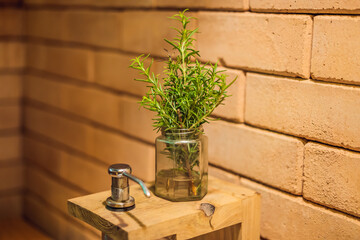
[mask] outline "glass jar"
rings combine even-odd
[[[156,158],[155,193],[158,196],[171,201],[189,201],[202,199],[207,194],[208,177],[207,138],[204,134],[202,129],[191,130],[187,129],[174,129],[176,130],[163,131],[161,136],[157,137],[156,142]]]

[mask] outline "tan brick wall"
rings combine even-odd
[[[357,239],[360,234],[360,175],[360,87],[359,2],[354,0],[345,1],[305,0],[226,0],[222,1],[128,0],[24,0],[25,11],[11,6],[0,10],[0,177],[7,178],[3,172],[25,171],[24,215],[53,237],[59,239],[97,239],[100,233],[67,216],[65,202],[67,198],[108,189],[110,179],[106,172],[107,165],[117,162],[126,162],[133,166],[134,174],[146,180],[152,180],[154,176],[154,139],[157,135],[151,128],[152,113],[139,109],[137,102],[147,89],[143,84],[132,80],[137,74],[128,68],[129,60],[141,53],[150,53],[157,58],[152,69],[160,74],[164,66],[159,60],[168,54],[163,48],[170,49],[161,39],[174,37],[175,32],[168,28],[174,24],[167,17],[184,8],[190,8],[192,16],[198,18],[191,26],[200,28],[196,44],[201,54],[201,61],[218,62],[231,78],[238,76],[238,81],[228,90],[233,97],[213,113],[222,120],[205,127],[209,139],[210,174],[256,189],[262,194],[261,236],[268,239]],[[0,184],[0,206],[4,203],[14,206],[12,214],[21,214],[21,182],[13,181],[14,186]],[[23,144],[26,167],[21,163]],[[9,209],[0,207],[0,212],[9,215]],[[24,111],[19,107],[24,96]],[[23,137],[19,130],[22,125],[24,129]],[[2,188],[12,188],[2,194]],[[26,38],[21,37],[25,31]]]
[[[22,162],[22,139],[21,132],[22,112],[21,108],[22,90],[22,77],[21,73],[25,65],[25,49],[26,45],[22,39],[23,33],[23,10],[17,7],[15,2],[6,2],[7,7],[0,8],[0,220],[22,216],[22,206],[23,178],[24,168]]]

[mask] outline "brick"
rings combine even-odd
[[[30,161],[37,164],[50,173],[63,179],[91,193],[103,191],[108,189],[110,180],[107,171],[107,165],[102,163],[96,162],[90,159],[78,156],[73,153],[68,152],[29,137],[25,137],[24,148],[24,157]]]
[[[178,12],[172,11],[128,11],[123,13],[123,22],[122,20],[123,28],[123,49],[127,51],[131,50],[138,53],[145,54],[150,53],[157,56],[165,56],[172,55],[174,51],[173,51],[171,46],[163,40],[165,38],[171,40],[178,34],[172,27],[180,27],[180,24],[168,18]],[[197,20],[193,19],[192,23],[188,25],[188,29],[192,29],[196,28]],[[196,17],[195,13],[190,15]],[[163,49],[167,49],[167,52]]]
[[[138,102],[140,99],[129,97],[124,96],[121,101],[119,105],[120,111],[120,120],[119,122],[120,130],[129,134],[137,137],[151,143],[155,143],[155,138],[160,134],[153,130],[153,119],[156,115],[154,113],[148,110],[141,107]]]
[[[122,13],[117,12],[105,11],[77,10],[62,11],[53,9],[55,10],[32,10],[28,11],[26,20],[27,36],[51,39],[61,41],[66,41],[93,45],[114,48],[120,48],[121,44],[122,22]]]
[[[358,133],[360,130],[360,87],[341,86],[336,84],[326,84],[315,82],[309,80],[303,81],[292,79],[268,76],[257,74],[247,74],[245,117],[245,122],[257,126],[302,137],[309,139],[356,150],[360,150],[360,139]]]
[[[135,1],[131,0],[104,0],[100,1],[96,0],[60,0],[56,1],[48,0],[26,0],[24,1],[28,4],[37,5],[50,4],[54,6],[91,6],[112,7],[151,7],[152,5],[152,0],[139,0]]]
[[[360,5],[359,1],[355,0],[326,1],[320,0],[306,1],[308,0],[250,0],[250,7],[252,11],[271,12],[284,12],[307,13],[338,13],[353,14],[360,13]]]
[[[348,239],[346,240],[357,239],[360,234],[360,220],[344,214],[330,210],[303,200],[301,197],[295,197],[242,178],[243,185],[253,189],[261,194],[262,201],[261,212],[261,236],[267,239],[288,239],[299,240],[308,239],[306,240],[325,239],[331,240],[340,239]]]
[[[358,71],[360,68],[360,46],[359,42],[360,34],[360,17],[319,16],[318,16],[314,18],[314,30],[313,45],[311,65],[311,72],[312,78],[320,80],[349,83],[354,84],[360,84],[360,72]],[[360,9],[360,1],[358,5]]]
[[[93,53],[89,50],[74,48],[62,47],[58,47],[34,44],[29,44],[27,54],[27,62],[28,67],[64,76],[86,81],[93,81],[94,77],[94,58]]]
[[[21,122],[21,110],[19,105],[15,105],[5,106],[0,105],[0,130],[20,128]]]
[[[245,10],[249,9],[249,0],[226,0],[222,1],[210,0],[200,0],[196,1],[188,0],[179,1],[173,0],[154,0],[154,5],[157,7],[168,7],[187,8],[192,9],[196,8],[207,9],[212,9],[233,10]]]
[[[297,76],[305,78],[309,78],[310,68],[312,22],[310,16],[298,15],[292,15],[241,13],[217,12],[199,12],[199,28],[201,33],[197,35],[198,41],[198,49],[203,60],[206,61],[216,62],[220,60],[228,66],[268,73],[274,73],[291,76]]]
[[[36,196],[38,196],[40,201],[44,201],[45,204],[48,205],[48,208],[52,208],[62,214],[66,216],[68,213],[67,204],[67,200],[72,198],[81,196],[87,194],[86,192],[77,189],[65,183],[59,179],[53,177],[53,175],[49,175],[46,171],[41,170],[35,166],[28,165],[26,169],[26,185],[27,191]],[[73,219],[82,226],[88,227],[87,224],[77,219]],[[47,195],[44,198],[44,193]]]
[[[95,53],[95,81],[100,84],[120,91],[127,92],[133,94],[140,95],[144,95],[147,91],[146,87],[144,83],[135,81],[134,79],[140,76],[136,70],[129,68],[130,60],[135,56],[109,52],[100,51]]]
[[[123,27],[122,22],[122,14],[118,12],[104,11],[76,10],[72,11],[68,11],[66,18],[66,28],[67,26],[66,38],[68,41],[72,41],[77,42],[99,46],[115,48],[119,48],[121,45],[122,35],[121,37]]]
[[[23,34],[23,11],[18,9],[14,9],[8,8],[6,9],[1,9],[0,12],[0,36],[19,36]]]
[[[225,105],[221,105],[216,108],[213,113],[214,115],[219,116],[223,118],[238,122],[244,122],[244,116],[245,94],[245,76],[242,71],[226,69],[224,68],[219,68],[219,70],[227,70],[222,74],[228,75],[227,80],[226,80],[228,84],[237,77],[237,80],[233,84],[233,85],[228,88],[228,94],[231,95],[230,97],[225,99],[223,103]]]
[[[22,84],[21,77],[17,75],[1,75],[0,78],[0,87],[1,85],[0,92],[0,100],[3,99],[18,99],[21,97],[22,93]]]
[[[19,159],[21,156],[21,137],[16,135],[14,136],[1,136],[0,134],[0,162],[2,162],[14,159]]]
[[[25,23],[27,36],[42,38],[46,38],[56,40],[65,40],[66,34],[66,16],[65,11],[51,10],[30,10],[26,12],[26,19]]]
[[[219,179],[230,182],[235,184],[239,184],[241,183],[241,179],[239,176],[216,167],[209,165],[209,175],[210,175]]]
[[[360,217],[360,178],[359,174],[360,170],[360,153],[348,151],[315,143],[308,143],[305,147],[304,174],[304,198],[348,213]]]
[[[46,233],[52,237],[56,239],[87,239],[92,240],[99,239],[100,233],[89,226],[87,228],[81,225],[77,224],[71,219],[59,213],[46,205],[37,198],[32,195],[26,194],[24,198],[24,214],[26,217],[28,219]],[[89,231],[90,227],[93,231]],[[95,231],[95,234],[92,232]]]
[[[15,193],[17,194],[7,194],[4,196],[0,196],[0,220],[7,220],[11,218],[18,218],[22,216],[22,197],[20,193]]]
[[[24,44],[17,42],[0,42],[0,69],[20,69],[24,67],[25,65],[25,49]]]
[[[57,115],[48,113],[31,107],[25,107],[25,125],[27,129],[47,137],[51,139],[66,145],[71,148],[96,158],[107,164],[112,164],[118,162],[126,163],[131,165],[135,174],[143,179],[149,181],[154,179],[154,147],[135,140],[133,140],[121,135],[90,126],[90,125]]]
[[[86,87],[68,84],[57,81],[51,81],[36,77],[27,77],[25,96],[41,102],[70,112],[77,115],[87,118],[91,120],[117,129],[123,132],[137,137],[150,142],[154,141],[156,134],[153,130],[152,123],[153,114],[149,111],[141,108],[138,103],[139,99],[122,95],[121,96],[91,87]]]
[[[301,194],[302,187],[303,143],[298,139],[242,125],[220,121],[213,122],[206,126],[205,132],[208,136],[209,140],[209,162],[253,179],[295,194]]]
[[[17,164],[13,165],[9,165],[1,166],[0,169],[0,191],[7,191],[21,188],[23,184],[23,169],[21,164]]]
[[[96,131],[94,137],[94,146],[98,146],[94,150],[93,155],[97,158],[102,159],[106,162],[110,164],[117,163],[125,163],[131,165],[134,174],[140,178],[146,181],[154,181],[155,165],[155,152],[153,147],[133,140],[128,139],[123,136],[108,133],[104,133],[100,131]]]
[[[66,185],[58,179],[50,177],[50,175],[46,174],[41,170],[35,167],[31,166],[27,166],[26,171],[26,189],[31,192],[39,196],[43,196],[43,199],[52,207],[57,209],[63,213],[63,214],[67,214],[67,200],[71,198],[78,197],[82,195],[86,194],[86,192],[79,191]]]

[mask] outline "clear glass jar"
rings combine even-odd
[[[192,130],[184,129],[175,129],[177,130],[162,131],[162,135],[156,138],[156,164],[155,187],[155,194],[160,197],[173,201],[189,201],[202,199],[207,194],[208,177],[207,138],[201,129]]]

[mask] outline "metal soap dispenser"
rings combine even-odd
[[[150,198],[150,193],[149,189],[145,186],[144,182],[132,175],[131,174],[131,168],[128,164],[124,164],[120,163],[121,164],[115,164],[111,165],[108,169],[108,173],[112,178],[111,192],[111,196],[107,198],[106,203],[108,209],[115,211],[128,211],[135,208],[135,199],[129,195],[129,178],[134,181],[138,183],[141,187],[146,197]]]

